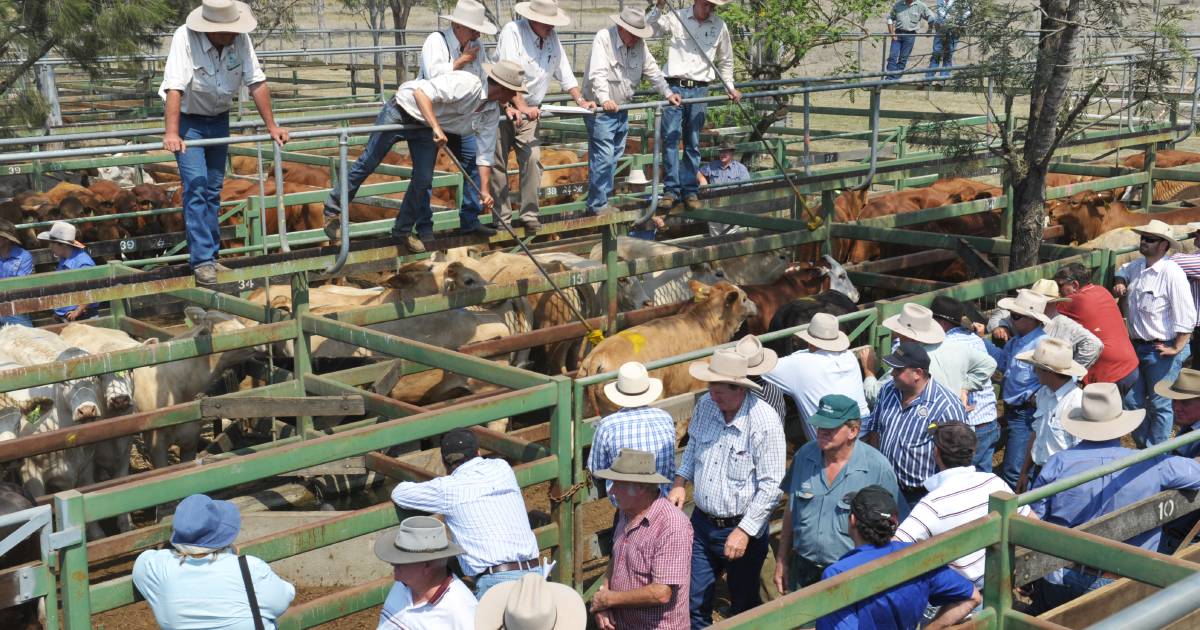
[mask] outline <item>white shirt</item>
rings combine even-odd
[[[436,599],[414,606],[410,589],[401,582],[395,582],[389,592],[381,610],[379,624],[376,630],[475,630],[475,613],[478,602],[469,589],[456,577],[451,576],[448,588]]]
[[[439,32],[431,33],[426,39],[422,47],[419,66],[418,79],[428,79],[454,71],[454,62],[462,53],[462,48],[451,27]],[[458,70],[473,73],[479,77],[482,85],[486,83],[487,76],[482,67],[482,60],[486,58],[486,48],[482,40],[474,40],[480,47],[473,61]]]
[[[218,51],[205,34],[196,32],[181,26],[174,32],[165,66],[159,95],[165,102],[168,90],[182,90],[181,113],[209,116],[221,114],[230,111],[233,99],[242,85],[250,86],[265,81],[266,77],[259,63],[249,36],[240,33],[232,44]]]
[[[1196,326],[1197,312],[1186,275],[1179,265],[1167,258],[1162,259],[1147,269],[1144,256],[1125,264],[1117,271],[1116,276],[1127,280],[1128,310],[1126,317],[1130,336],[1134,339],[1172,342],[1178,333],[1191,333]]]
[[[1054,454],[1065,450],[1078,443],[1079,439],[1065,431],[1061,422],[1071,411],[1081,406],[1083,391],[1073,379],[1053,392],[1046,386],[1040,387],[1036,394],[1036,408],[1033,427],[1036,434],[1031,453],[1033,463],[1040,467]]]
[[[552,31],[539,48],[539,37],[534,33],[526,19],[518,19],[505,25],[498,35],[496,57],[498,61],[511,60],[517,63],[524,69],[526,80],[525,86],[528,91],[524,96],[525,103],[531,106],[539,105],[547,94],[551,78],[558,80],[563,91],[568,91],[578,86],[570,63],[556,32]]]
[[[434,115],[445,132],[463,136],[474,135],[478,138],[476,165],[491,166],[495,148],[497,129],[498,107],[495,102],[487,100],[483,85],[477,75],[462,70],[448,72],[431,79],[419,79],[407,82],[400,86],[395,96],[398,105],[419,121],[428,124],[416,103],[414,93],[419,88],[432,102]]]
[[[730,34],[725,22],[713,11],[704,23],[696,21],[692,6],[662,14],[656,7],[647,16],[647,23],[653,28],[655,38],[667,33],[670,37],[668,55],[665,72],[668,77],[711,82],[717,82],[717,77],[707,59],[711,59],[720,71],[721,77],[727,86],[732,87],[734,63]],[[697,49],[692,37],[702,48]]]
[[[586,72],[583,93],[586,98],[602,105],[604,101],[611,100],[620,105],[631,100],[644,75],[664,99],[671,95],[671,91],[659,66],[647,49],[643,40],[639,40],[633,48],[626,48],[619,35],[616,25],[596,32]]]
[[[870,412],[865,398],[862,377],[858,362],[850,351],[834,352],[822,350],[798,351],[778,360],[776,367],[763,378],[785,390],[792,398],[796,405],[806,434],[810,441],[816,439],[816,433],[807,420],[816,410],[822,397],[829,394],[841,394],[849,397],[858,403],[860,414],[864,419]]]
[[[988,512],[988,497],[995,492],[1012,492],[1011,488],[1001,479],[992,473],[978,472],[972,465],[944,470],[927,478],[923,485],[929,490],[900,525],[894,536],[895,540],[915,543],[985,517]],[[982,588],[985,563],[985,553],[982,549],[959,558],[949,564],[950,568],[974,582],[977,588]],[[1017,508],[1018,514],[1024,516],[1032,515],[1032,510],[1028,505]]]

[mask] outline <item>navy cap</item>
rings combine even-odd
[[[920,343],[909,341],[905,341],[900,343],[894,351],[883,358],[883,362],[894,368],[919,368],[929,371],[930,359],[926,350]]]

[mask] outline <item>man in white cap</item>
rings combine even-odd
[[[1017,359],[1017,355],[1033,351],[1045,334],[1043,327],[1049,321],[1045,314],[1046,298],[1027,289],[1019,289],[1016,298],[1003,298],[997,302],[999,307],[1010,311],[1015,334],[1001,350],[988,343],[988,350],[997,361],[998,370],[1005,374],[1000,393],[1005,406],[1008,433],[1004,448],[1004,455],[999,474],[1010,487],[1017,486],[1032,434],[1036,405],[1036,393],[1041,386],[1032,364]]]
[[[1033,511],[1042,519],[1053,524],[1072,528],[1170,489],[1200,489],[1200,463],[1188,458],[1168,455],[1160,455],[1057,493],[1032,504]],[[1061,421],[1065,429],[1080,440],[1075,446],[1051,456],[1032,485],[1034,489],[1106,466],[1118,460],[1134,455],[1136,451],[1121,446],[1121,438],[1140,426],[1146,411],[1140,410],[1124,411],[1116,385],[1109,383],[1094,383],[1084,387],[1081,406]],[[1036,584],[1034,591],[1035,614],[1039,614],[1111,582],[1113,578],[1089,567],[1074,565],[1054,571]],[[1158,550],[1161,536],[1161,528],[1154,528],[1123,542],[1154,552]]]
[[[398,528],[382,532],[374,542],[374,552],[379,559],[392,565],[395,582],[391,588],[381,609],[378,630],[474,630],[478,602],[471,592],[448,568],[449,559],[464,552],[459,545],[449,542],[445,525],[436,519],[426,516],[412,516],[403,520]]]
[[[617,15],[609,15],[613,25],[599,31],[595,35],[584,81],[583,96],[599,104],[602,110],[583,118],[588,131],[589,184],[586,205],[587,214],[601,214],[610,210],[609,197],[612,191],[616,164],[624,152],[628,127],[628,112],[619,110],[620,106],[631,101],[644,76],[657,91],[673,105],[680,105],[680,96],[672,93],[661,70],[642,40],[653,35],[653,30],[647,25],[643,8],[627,6]]]
[[[165,102],[163,148],[175,154],[179,169],[190,264],[198,284],[211,285],[216,283],[216,258],[220,245],[219,212],[228,145],[186,147],[186,141],[229,137],[229,113],[233,98],[241,86],[246,86],[271,138],[280,146],[288,142],[288,132],[274,122],[269,89],[249,36],[257,24],[247,4],[236,0],[203,0],[173,35],[159,92]]]
[[[51,253],[58,261],[56,269],[60,271],[94,267],[95,263],[86,250],[86,246],[77,239],[76,227],[69,223],[58,221],[51,224],[50,230],[37,234],[38,240],[47,241]],[[93,303],[74,306],[66,306],[53,309],[55,317],[59,322],[66,322],[97,317],[99,304]]]
[[[528,575],[519,580],[498,586],[481,599],[475,612],[474,626],[475,630],[583,630],[587,624],[587,612],[582,597],[573,589],[566,585],[550,582],[538,575]]]
[[[622,409],[603,418],[596,427],[588,461],[588,470],[595,472],[609,467],[624,448],[648,452],[654,455],[656,471],[665,478],[662,490],[665,494],[674,475],[676,432],[674,419],[666,411],[649,405],[661,396],[663,385],[660,379],[650,377],[644,365],[637,362],[628,362],[620,366],[616,380],[604,386],[604,397]],[[611,488],[612,483],[605,483],[604,490]]]
[[[1051,279],[1043,278],[1031,285],[1030,290],[1048,298],[1045,314],[1050,321],[1044,327],[1045,334],[1068,342],[1072,348],[1073,359],[1087,370],[1097,361],[1104,349],[1104,344],[1098,337],[1078,322],[1071,318],[1058,312],[1058,304],[1070,302],[1070,298],[1061,297],[1058,283]],[[1009,311],[997,308],[989,319],[988,328],[996,342],[1006,341],[1011,337],[1012,325]]]
[[[1146,409],[1145,424],[1132,434],[1138,446],[1158,444],[1169,439],[1173,422],[1172,401],[1155,393],[1154,386],[1158,381],[1175,379],[1190,354],[1189,341],[1197,322],[1197,311],[1186,274],[1169,256],[1169,251],[1179,248],[1169,225],[1154,219],[1146,225],[1132,229],[1140,235],[1139,252],[1143,257],[1127,263],[1118,269],[1113,288],[1114,296],[1127,298],[1127,325],[1139,362],[1139,383],[1134,389],[1136,407]]]
[[[1033,365],[1034,371],[1041,386],[1035,394],[1036,406],[1033,425],[1034,434],[1030,441],[1016,488],[1017,492],[1024,492],[1028,478],[1036,478],[1038,472],[1051,456],[1072,446],[1078,441],[1063,428],[1061,421],[1081,405],[1082,391],[1077,381],[1087,374],[1086,368],[1071,359],[1071,348],[1064,340],[1047,336],[1042,338],[1033,351],[1017,354],[1016,359]]]
[[[573,73],[570,61],[555,31],[556,27],[569,25],[570,19],[555,0],[532,0],[517,3],[512,10],[521,17],[505,25],[498,36],[496,58],[517,63],[524,71],[527,90],[515,98],[505,109],[501,117],[490,181],[491,194],[499,205],[499,219],[509,224],[513,213],[509,197],[508,154],[515,149],[520,183],[519,217],[528,237],[536,234],[541,227],[538,210],[538,196],[542,173],[540,158],[540,141],[537,136],[540,117],[540,106],[547,93],[551,79],[555,79],[572,97],[578,106],[589,109],[596,105],[584,97]]]
[[[709,361],[698,361],[688,366],[691,376],[708,383],[708,393],[698,399],[688,429],[689,440],[668,498],[680,509],[685,503],[687,482],[694,482],[694,508],[691,519],[694,533],[691,562],[690,609],[692,628],[703,628],[711,624],[716,578],[725,570],[733,615],[761,604],[757,580],[768,549],[768,527],[771,513],[778,501],[785,465],[785,442],[780,419],[772,407],[749,393],[759,387],[747,378],[748,364],[746,358],[730,348],[715,352]]]

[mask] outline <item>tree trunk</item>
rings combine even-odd
[[[404,45],[406,41],[404,31],[407,27],[407,23],[413,6],[413,0],[391,0],[391,3],[395,45],[400,46]],[[396,80],[398,85],[407,80],[407,70],[405,65],[403,52],[397,51],[395,55],[396,67]]]
[[[1042,168],[1030,168],[1024,176],[1016,180],[1014,187],[1012,245],[1009,266],[1010,270],[1022,269],[1039,263],[1038,251],[1043,240],[1045,213],[1045,184],[1046,170]]]

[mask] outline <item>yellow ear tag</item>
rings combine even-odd
[[[586,338],[593,346],[597,345],[604,340],[603,332],[599,329],[593,329],[588,333]]]

